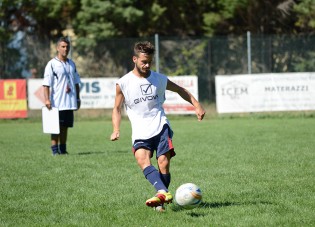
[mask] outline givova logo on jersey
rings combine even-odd
[[[158,98],[158,95],[153,95],[152,86],[152,84],[142,84],[144,85],[140,85],[140,89],[143,96],[144,97],[136,98],[134,101],[135,105],[136,104],[143,102],[154,100]]]

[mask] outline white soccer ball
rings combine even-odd
[[[202,193],[200,188],[196,185],[192,183],[186,183],[177,188],[175,195],[175,203],[181,207],[185,209],[192,209],[200,205],[200,204],[202,200]]]

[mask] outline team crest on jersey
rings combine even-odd
[[[143,96],[144,95],[152,95],[152,86],[151,88],[152,84],[143,84],[145,85],[141,85],[140,88]]]

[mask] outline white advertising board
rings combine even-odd
[[[284,73],[274,74],[269,74],[234,75],[226,76],[219,75],[215,77],[217,113],[261,112],[268,111],[292,111],[315,110],[315,73]]]
[[[116,83],[119,78],[81,78],[80,94],[81,100],[81,109],[108,109],[113,108],[115,99]],[[166,91],[166,100],[164,104],[164,108],[166,113],[171,114],[194,114],[194,108],[191,104],[184,100],[176,93],[170,91]],[[42,83],[42,79],[28,79],[28,101],[29,109],[41,109],[44,105],[44,100]],[[170,80],[183,87],[184,87],[192,93],[197,100],[198,98],[198,80],[197,76],[174,76],[169,78]]]
[[[194,108],[192,105],[183,99],[176,93],[167,90],[165,96],[166,94],[166,100],[163,106],[166,114],[193,114],[195,113]],[[185,88],[186,89],[198,100],[198,77],[196,76],[171,76],[173,77],[168,77],[171,81]]]
[[[115,90],[115,85],[118,78],[81,78],[80,92],[81,104],[81,109],[100,109],[113,108],[114,104],[115,94],[116,88]],[[42,83],[42,79],[28,79],[28,104],[30,109],[41,109],[44,105],[44,100]]]
[[[29,109],[42,109],[43,106],[45,106],[44,91],[42,84],[43,80],[44,79],[28,79],[27,82],[27,87],[28,101],[28,105]]]
[[[118,79],[119,78],[83,78],[85,79],[81,79],[81,88],[80,92],[81,104],[81,108],[86,109],[109,109],[113,108],[115,99],[116,89],[116,83]]]

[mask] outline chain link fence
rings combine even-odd
[[[297,36],[255,35],[250,38],[250,53],[248,49],[248,38],[245,33],[243,36],[218,36],[210,38],[191,38],[159,37],[159,64],[158,68],[161,73],[171,76],[176,75],[197,75],[199,82],[199,97],[201,101],[215,101],[215,92],[214,75],[245,74],[249,73],[248,59],[251,59],[250,72],[255,73],[305,72],[315,71],[315,36]],[[89,77],[120,77],[133,68],[132,53],[134,43],[141,40],[148,40],[154,43],[156,38],[152,37],[145,39],[133,38],[111,39],[98,43],[96,47],[83,49],[76,46],[75,37],[70,37],[72,41],[72,48],[70,56],[76,63],[79,72],[82,78]],[[0,43],[0,79],[15,78],[42,78],[46,64],[55,54],[55,44],[49,41],[39,42],[31,36],[24,35],[23,37],[10,43]],[[153,65],[152,69],[155,70],[157,66]]]

